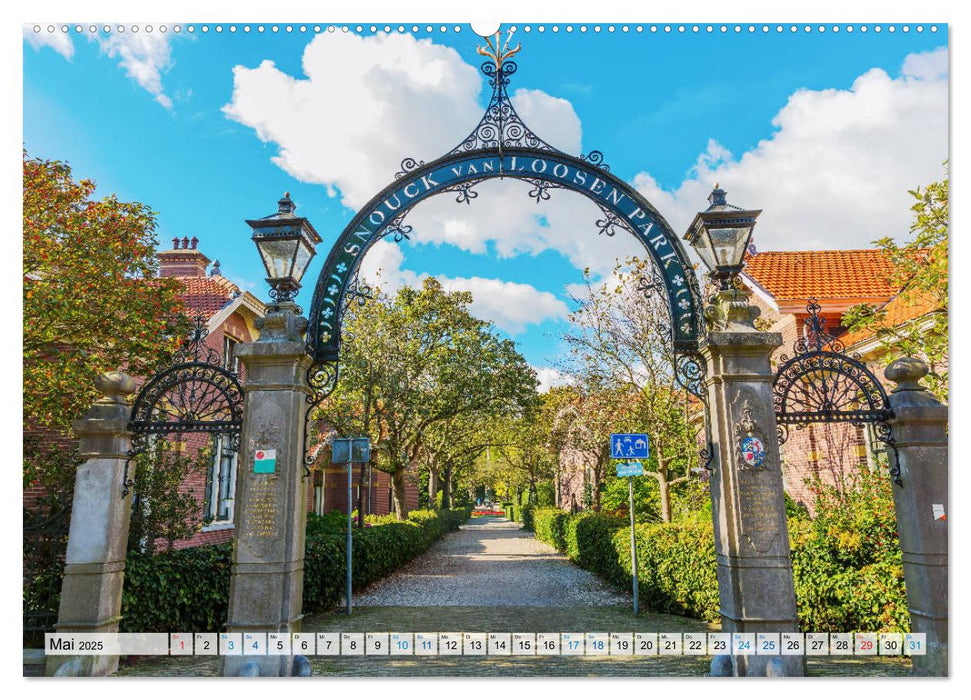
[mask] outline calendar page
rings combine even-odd
[[[88,677],[599,677],[947,677],[948,669],[949,226],[950,30],[946,14],[933,6],[845,21],[823,6],[781,22],[775,7],[698,10],[643,7],[582,17],[513,8],[358,8],[351,5],[245,10],[152,6],[152,22],[75,5],[23,19],[23,675]]]

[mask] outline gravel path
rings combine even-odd
[[[430,550],[395,573],[355,597],[354,604],[360,606],[588,606],[630,604],[630,596],[611,589],[593,574],[574,565],[563,555],[520,529],[520,524],[493,518],[482,518],[471,521],[433,546]]]

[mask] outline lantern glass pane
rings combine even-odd
[[[311,259],[314,255],[314,251],[305,239],[301,238],[296,253],[296,257],[293,268],[292,275],[295,281],[299,282],[302,278],[308,266]]]
[[[714,252],[711,247],[711,242],[706,231],[703,227],[693,238],[690,242],[706,267],[710,270],[714,271],[716,263]]]
[[[707,229],[710,238],[716,267],[731,267],[741,265],[748,237],[749,227],[734,228],[717,228]]]
[[[257,244],[265,265],[269,279],[278,279],[290,276],[295,250],[298,244],[297,240],[293,238],[286,239],[266,239],[258,240]]]

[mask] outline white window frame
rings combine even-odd
[[[223,435],[215,435],[214,440],[214,450],[213,459],[210,467],[209,492],[205,501],[209,506],[209,512],[204,512],[204,518],[212,514],[212,521],[202,530],[207,531],[223,529],[234,526],[235,498],[238,463],[238,453],[230,448],[227,437]],[[229,467],[230,472],[228,476],[228,497],[220,498],[221,492],[219,479],[224,457],[228,457]],[[219,517],[221,506],[224,501],[227,505],[225,517]]]
[[[238,373],[239,365],[239,359],[235,352],[235,348],[241,341],[227,333],[223,334],[223,367],[228,370],[234,373]],[[230,364],[230,355],[233,361]],[[232,354],[230,351],[232,348]]]

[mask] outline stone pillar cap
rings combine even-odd
[[[904,357],[896,360],[887,367],[884,374],[887,379],[896,383],[897,387],[892,391],[896,392],[905,391],[922,391],[927,390],[920,383],[921,379],[929,373],[929,366],[920,359],[909,357]]]
[[[134,379],[130,376],[120,371],[111,371],[99,375],[95,381],[95,386],[104,396],[96,403],[103,404],[127,404],[127,397],[135,392],[136,386]]]

